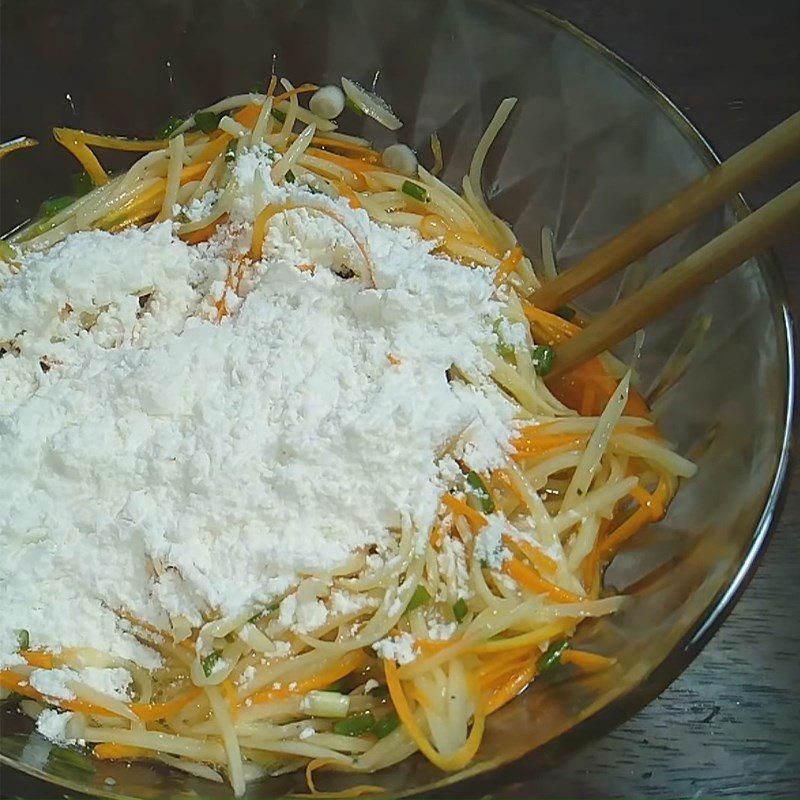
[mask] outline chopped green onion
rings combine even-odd
[[[430,600],[431,596],[427,589],[421,584],[416,587],[406,608],[406,611],[412,611],[419,607]]]
[[[302,701],[302,709],[312,716],[332,718],[346,718],[349,710],[350,696],[338,692],[311,690]]]
[[[538,673],[540,674],[550,669],[560,663],[560,659],[565,649],[569,648],[569,640],[563,639],[551,644],[545,652],[540,657],[538,663]]]
[[[544,376],[548,374],[552,369],[555,353],[552,347],[545,345],[538,345],[533,348],[532,353],[535,371],[537,375]]]
[[[90,176],[85,171],[71,175],[72,194],[78,197],[85,195],[94,188],[94,184]]]
[[[167,139],[183,124],[183,120],[177,117],[172,116],[156,134],[155,138],[160,139]]]
[[[366,711],[365,713],[336,722],[333,726],[333,733],[348,736],[358,736],[371,730],[375,727],[376,721],[373,715],[370,711]]]
[[[345,685],[345,680],[341,679],[336,681],[325,687],[326,692],[327,691],[337,692],[341,693]]]
[[[211,133],[217,129],[221,117],[222,116],[216,113],[208,111],[203,111],[195,113],[194,117],[194,127],[205,133]]]
[[[500,330],[502,323],[502,318],[498,318],[494,323],[493,328],[495,335],[497,336],[498,342],[496,346],[496,350],[499,355],[504,358],[509,358],[515,354],[515,346],[505,341]]]
[[[291,169],[286,172],[285,176],[285,180],[290,183],[294,183],[296,181],[296,177],[292,170]]]
[[[30,635],[28,630],[24,629],[18,629],[15,631],[18,648],[20,650],[27,650],[30,645]]]
[[[486,514],[495,512],[496,507],[495,503],[480,475],[474,471],[470,471],[467,476],[466,482],[477,496],[480,501],[482,509]]]
[[[402,192],[416,200],[423,202],[428,202],[428,193],[426,188],[410,180],[405,180],[403,183],[401,188]]]
[[[220,650],[214,650],[200,661],[205,676],[210,677],[216,665],[220,659],[222,654]]]
[[[226,163],[231,163],[235,160],[236,156],[236,142],[237,141],[233,140],[228,143],[225,150],[224,159]]]
[[[0,260],[9,261],[13,261],[16,257],[17,254],[15,248],[9,243],[3,240],[0,240]]]
[[[468,606],[466,602],[462,597],[453,604],[452,609],[456,621],[460,623],[467,616],[468,610]]]
[[[70,767],[89,773],[93,773],[96,771],[94,766],[90,757],[74,750],[62,747],[54,746],[50,749],[49,759],[61,762]]]
[[[285,112],[284,112],[279,109],[273,108],[270,113],[277,121],[282,123],[286,121],[286,116]]]
[[[570,322],[576,315],[576,310],[568,305],[563,305],[557,308],[556,308],[554,313],[558,316]]]
[[[392,732],[399,726],[400,722],[399,718],[396,712],[393,711],[376,723],[373,729],[374,734],[380,739],[384,738]]]
[[[363,109],[348,96],[345,96],[345,106],[354,112],[362,116],[364,113]]]
[[[75,202],[76,198],[70,195],[49,199],[43,202],[40,207],[40,216],[46,219],[54,216],[61,211],[65,209]]]

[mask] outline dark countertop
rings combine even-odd
[[[472,788],[471,795],[491,793],[494,797],[723,796],[796,796],[800,790],[800,695],[795,682],[800,673],[800,628],[794,591],[800,577],[800,483],[795,479],[787,492],[783,514],[756,575],[729,618],[689,669],[649,706],[619,728],[541,774],[527,775],[524,763],[503,774],[504,784],[496,776]],[[539,4],[574,23],[612,48],[660,86],[699,128],[723,158],[800,108],[800,4],[795,0],[765,0],[747,3],[734,0],[665,0],[659,3],[633,0],[556,0]],[[54,796],[52,788],[5,772],[1,794],[34,797]],[[800,240],[777,251],[793,297],[800,293]],[[748,193],[747,199],[757,205],[800,176],[800,168]]]

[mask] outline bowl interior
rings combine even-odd
[[[560,264],[566,266],[709,168],[713,158],[697,134],[651,86],[586,37],[542,14],[497,0],[407,0],[389,5],[368,0],[198,3],[187,0],[115,0],[111,2],[31,0],[4,7],[1,139],[28,133],[42,140],[41,148],[3,161],[2,228],[7,230],[33,213],[43,198],[66,191],[73,165],[51,140],[49,129],[58,123],[118,134],[150,135],[168,118],[266,81],[272,68],[293,81],[337,82],[342,74],[376,87],[406,122],[398,137],[419,149],[423,163],[429,163],[429,136],[438,131],[447,164],[445,178],[455,185],[467,169],[475,144],[501,98],[514,94],[520,101],[488,158],[484,183],[494,208],[509,221],[530,253],[538,254],[541,226],[553,228]],[[580,629],[580,641],[620,659],[616,669],[581,679],[541,682],[489,719],[485,740],[472,766],[447,782],[506,763],[548,742],[572,742],[633,711],[679,673],[726,608],[763,541],[783,468],[790,376],[786,318],[779,283],[770,265],[750,261],[698,299],[648,328],[640,365],[641,387],[653,396],[660,425],[679,450],[699,462],[699,475],[682,487],[665,521],[653,526],[622,552],[607,573],[607,584],[631,596],[621,613]],[[20,714],[2,710],[2,754],[7,763],[72,788],[111,797],[229,796],[228,788],[144,764],[99,763],[93,775],[47,762],[48,745]],[[675,262],[731,222],[737,209],[728,208],[678,236],[628,271],[622,282],[605,284],[585,298],[586,310],[603,309],[616,296]],[[443,782],[442,773],[416,756],[370,779],[394,794],[418,792]],[[301,777],[290,775],[250,784],[247,796],[279,795],[305,789]],[[696,345],[690,362],[675,384],[664,388],[664,364],[675,365],[688,339]],[[393,135],[350,114],[342,119],[343,130],[365,131],[381,145],[395,140]],[[320,781],[325,789],[342,789],[364,781],[360,776],[331,776]]]

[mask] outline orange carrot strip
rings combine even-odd
[[[506,279],[514,270],[523,257],[523,252],[521,247],[517,244],[502,260],[494,278],[495,285],[498,286],[503,283]]]
[[[48,669],[52,669],[54,664],[53,654],[42,651],[37,651],[27,650],[20,653],[29,665],[40,668]]]
[[[154,721],[172,716],[180,710],[191,701],[201,694],[202,690],[198,687],[192,687],[187,690],[175,698],[169,701],[158,703],[132,703],[128,705],[132,712],[138,716],[141,721]]]
[[[108,182],[108,177],[96,156],[85,143],[75,136],[69,129],[55,128],[53,131],[56,141],[67,149],[81,164],[96,186],[102,185]]]
[[[512,558],[506,560],[503,566],[503,572],[516,581],[520,585],[537,594],[547,594],[554,602],[567,603],[578,602],[580,598],[542,578],[538,573],[524,565],[521,561]]]
[[[456,497],[448,492],[442,496],[442,503],[455,513],[464,516],[468,521],[474,531],[483,527],[488,523],[485,516],[470,506],[462,499]]]
[[[514,543],[528,559],[536,570],[541,574],[548,574],[553,575],[557,571],[558,563],[539,548],[534,546],[528,542],[523,540],[514,540]]]
[[[212,236],[218,226],[226,221],[228,216],[227,214],[223,214],[217,219],[202,228],[180,235],[180,238],[188,244],[195,244],[206,241]]]
[[[486,713],[491,714],[506,704],[519,694],[531,681],[535,676],[538,663],[534,660],[523,666],[515,673],[511,679],[503,683],[500,687],[493,689],[485,699],[486,707]]]
[[[376,171],[389,172],[393,174],[398,174],[381,165],[372,164],[367,162],[338,154],[323,149],[312,147],[308,147],[306,151],[309,155],[313,155],[330,162],[346,168],[357,174],[370,171]]]
[[[23,676],[10,670],[0,671],[0,686],[23,696],[53,705],[56,705],[64,709],[95,716],[118,717],[116,713],[87,702],[79,700],[67,700],[45,696],[30,686],[27,679]]]
[[[606,669],[617,663],[616,659],[585,651],[568,648],[561,655],[561,662],[574,664],[580,668],[583,672],[594,672]]]
[[[367,659],[365,654],[360,650],[345,654],[336,664],[305,680],[296,682],[295,688],[290,690],[288,684],[283,685],[279,688],[267,688],[256,692],[246,698],[253,704],[263,703],[275,699],[285,698],[294,695],[304,694],[315,689],[323,688],[331,684],[363,666]],[[244,704],[244,698],[238,703],[239,707]]]
[[[144,748],[113,743],[98,743],[93,749],[93,756],[101,760],[132,760],[153,754],[149,751]]]

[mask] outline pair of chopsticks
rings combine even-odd
[[[567,303],[584,291],[631,264],[684,228],[737,194],[746,186],[800,154],[800,116],[798,112],[731,157],[639,221],[603,244],[577,264],[541,286],[530,298],[535,305],[545,310],[553,310]],[[792,226],[800,229],[800,186],[798,182],[592,321],[573,337],[555,348],[556,355],[551,375],[558,377],[616,344],[670,310],[762,249],[771,245]]]

